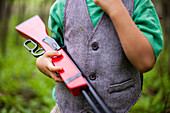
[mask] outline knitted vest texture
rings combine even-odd
[[[104,12],[96,27],[94,28],[89,15],[86,2],[85,0],[67,0],[65,7],[64,18],[64,43],[67,47],[68,52],[69,52],[82,71],[87,77],[91,83],[107,105],[113,112],[120,113],[128,112],[128,111],[138,99],[141,93],[141,86],[140,73],[136,69],[129,61],[125,55],[122,48],[119,38],[112,22],[109,16]],[[58,103],[61,113],[93,113],[93,111],[83,96],[78,96],[76,97],[72,96],[68,89],[66,87],[64,83],[57,83],[56,92],[56,99]],[[122,0],[128,11],[131,16],[133,15],[134,0]]]

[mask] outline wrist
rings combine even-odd
[[[124,15],[127,11],[127,10],[122,1],[121,0],[117,0],[114,6],[110,8],[109,12],[108,10],[108,15],[109,15],[111,19],[115,19],[119,17],[123,17],[121,16]]]

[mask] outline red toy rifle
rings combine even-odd
[[[51,51],[56,50],[62,53],[62,56],[58,58],[53,58],[52,60],[52,64],[53,62],[54,66],[59,66],[63,67],[63,71],[60,71],[59,73],[62,79],[65,83],[68,89],[69,89],[73,96],[77,96],[83,94],[86,99],[89,103],[96,113],[101,113],[102,111],[100,111],[96,105],[92,100],[92,98],[97,102],[103,111],[104,113],[111,113],[111,112],[97,93],[91,85],[85,76],[83,76],[83,74],[75,63],[69,54],[66,50],[64,51],[54,39],[48,36],[47,30],[44,23],[43,22],[40,18],[40,17],[36,15],[36,16],[33,17],[17,26],[16,25],[16,30],[24,37],[29,40],[24,42],[24,46],[36,57],[38,57],[44,54],[45,51]],[[34,48],[30,48],[29,49],[28,44],[31,43],[34,45]],[[39,49],[38,43],[42,48],[43,49]]]

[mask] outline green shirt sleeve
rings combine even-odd
[[[156,59],[157,59],[158,56],[163,47],[163,39],[161,26],[159,20],[153,4],[151,1],[152,0],[135,0],[134,7],[134,14],[133,12],[132,18],[137,26],[149,41],[154,51]],[[52,32],[54,38],[56,39],[63,44],[63,16],[66,0],[56,0],[56,1],[51,8],[50,12],[49,21],[49,27]],[[93,24],[95,28],[95,26],[103,13],[99,7],[92,1],[91,0],[87,0],[87,4],[89,13]]]
[[[153,3],[152,4],[151,0],[135,0],[134,8],[134,12],[132,18],[137,26],[149,41],[154,51],[156,59],[157,59],[158,56],[163,47],[163,38],[162,31],[159,19],[155,10]]]
[[[48,26],[52,33],[53,38],[54,38],[63,45],[63,16],[65,4],[66,0],[56,0],[55,2],[51,7],[49,16],[48,25]]]

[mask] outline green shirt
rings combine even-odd
[[[154,51],[156,59],[157,59],[158,56],[163,47],[163,39],[161,26],[156,12],[153,3],[152,4],[151,0],[135,0],[134,5],[134,12],[132,16],[132,18],[134,22],[141,31],[146,37],[149,41]],[[63,17],[66,0],[56,0],[56,1],[52,6],[50,11],[49,20],[49,27],[52,32],[54,38],[61,42],[62,45],[63,43]],[[103,13],[103,10],[94,3],[93,0],[86,0],[89,13],[90,17],[94,27],[95,27],[98,22],[100,18]]]

